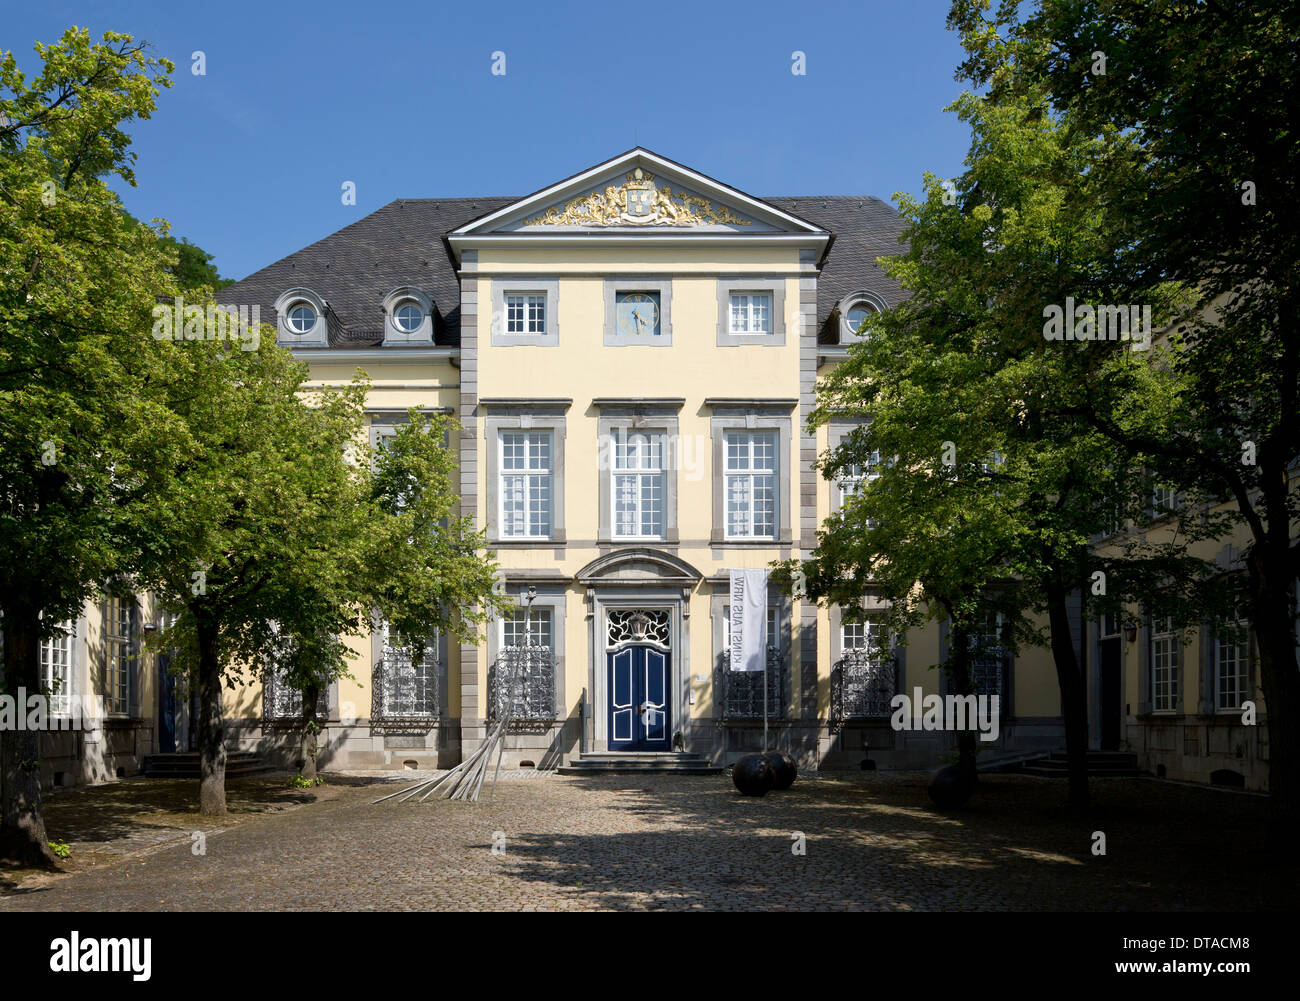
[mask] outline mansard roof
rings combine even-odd
[[[256,272],[219,292],[221,303],[261,305],[264,319],[273,323],[275,302],[286,289],[303,286],[325,299],[335,317],[328,330],[331,347],[363,347],[379,345],[384,338],[383,300],[397,286],[411,286],[426,291],[436,304],[435,337],[438,345],[459,345],[460,289],[448,236],[534,197],[398,199],[344,228]],[[875,257],[900,253],[903,222],[890,205],[871,196],[803,196],[754,199],[755,219],[762,205],[801,224],[807,233],[831,233],[818,284],[818,328],[824,327],[841,298],[856,290],[871,290],[890,306],[902,300],[902,292],[875,263]]]

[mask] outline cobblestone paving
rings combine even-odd
[[[501,780],[492,803],[484,802],[371,803],[397,785],[338,788],[328,800],[254,819],[208,836],[206,856],[193,856],[188,842],[0,898],[0,910],[402,910],[406,909],[939,910],[1113,910],[1254,909],[1257,901],[1253,863],[1266,806],[1262,798],[1138,779],[1094,780],[1095,814],[1084,824],[1062,814],[1064,784],[1019,776],[986,776],[968,810],[940,813],[927,802],[924,775],[884,773],[796,783],[791,790],[756,800],[737,796],[727,776],[536,776],[534,781]],[[1107,855],[1091,855],[1095,828],[1107,835]],[[806,839],[806,855],[792,854],[795,831]],[[504,852],[493,854],[494,832],[504,834]]]

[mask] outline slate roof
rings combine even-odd
[[[515,202],[519,197],[485,197],[477,198],[401,199],[221,290],[219,301],[239,305],[260,305],[264,318],[273,323],[275,299],[292,287],[305,287],[324,297],[330,307],[330,346],[361,347],[380,344],[383,336],[382,298],[397,286],[412,285],[429,293],[435,302],[435,340],[440,345],[459,344],[460,287],[444,236],[466,223]],[[835,234],[819,281],[818,323],[821,330],[837,302],[852,290],[871,289],[893,306],[903,295],[874,262],[876,257],[902,252],[897,239],[903,224],[890,205],[870,196],[806,196],[764,199],[776,207],[803,218]]]

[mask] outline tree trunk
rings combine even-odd
[[[226,760],[224,741],[221,676],[218,643],[219,632],[215,622],[200,616],[196,620],[199,659],[198,678],[200,712],[198,741],[200,754],[200,813],[205,816],[220,817],[226,814],[225,772]]]
[[[1249,561],[1253,629],[1256,637],[1266,715],[1260,722],[1267,727],[1269,770],[1270,815],[1266,837],[1264,893],[1266,905],[1294,906],[1279,897],[1287,883],[1283,873],[1296,874],[1294,855],[1300,834],[1300,672],[1297,668],[1295,628],[1290,592],[1295,580],[1286,570],[1287,555],[1262,552],[1258,546]]]
[[[304,778],[314,781],[317,776],[316,762],[318,750],[318,739],[319,725],[317,721],[317,702],[320,690],[318,686],[308,685],[302,691],[304,724],[301,745],[302,761],[299,774]]]
[[[41,808],[40,774],[41,732],[17,727],[0,732],[0,855],[27,866],[53,867],[58,864],[49,846]],[[40,694],[39,649],[39,611],[25,604],[7,603],[4,608],[4,691],[17,699],[21,688],[29,696]],[[26,705],[15,702],[15,715],[26,716]]]
[[[973,694],[970,672],[969,632],[965,629],[958,629],[955,624],[950,634],[951,644],[949,662],[950,678],[956,694],[963,697]],[[962,776],[973,786],[978,781],[976,765],[977,743],[976,730],[966,729],[957,731],[958,762],[957,767]]]
[[[1066,588],[1057,580],[1049,580],[1046,587],[1052,651],[1058,680],[1066,742],[1068,786],[1068,807],[1073,811],[1086,811],[1090,801],[1087,772],[1087,754],[1088,746],[1086,689],[1076,646],[1071,631]]]

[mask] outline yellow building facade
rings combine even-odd
[[[932,767],[954,748],[951,731],[897,730],[889,724],[894,694],[943,694],[947,631],[938,623],[876,649],[879,624],[769,588],[766,673],[729,670],[729,572],[811,554],[818,529],[857,481],[828,482],[812,464],[854,426],[838,420],[809,433],[818,380],[846,355],[864,314],[899,303],[902,294],[877,265],[878,257],[900,252],[901,219],[881,200],[863,196],[758,198],[640,147],[520,198],[400,200],[222,291],[221,302],[273,315],[279,342],[308,363],[313,388],[343,386],[361,369],[372,381],[367,407],[371,445],[417,410],[455,415],[462,509],[483,531],[517,611],[485,626],[475,644],[439,636],[420,665],[390,644],[383,623],[353,645],[352,672],[321,697],[323,771],[447,767],[477,748],[508,701],[514,721],[504,747],[507,766],[581,770],[638,762],[716,767],[764,745],[791,751],[805,767]],[[1117,623],[1085,620],[1081,600],[1073,617],[1079,654],[1088,672],[1090,743],[1095,750],[1136,753],[1144,767],[1200,781],[1234,768],[1249,787],[1263,784],[1266,742],[1230,722],[1222,659],[1210,638],[1178,635],[1176,704],[1168,704],[1169,637],[1146,625],[1127,638]],[[997,740],[980,743],[982,761],[1009,763],[1064,746],[1055,669],[1046,649],[1005,650],[994,637],[976,667],[977,692],[999,696]],[[295,763],[302,698],[271,678],[226,694],[228,746],[288,767]],[[187,695],[170,689],[150,657],[139,692],[142,708],[127,772],[149,751],[190,749]],[[524,681],[508,684],[520,648],[534,648]],[[1233,699],[1256,693],[1247,650],[1247,673]],[[1161,659],[1160,709],[1154,708],[1157,647]]]
[[[313,386],[341,385],[360,367],[371,377],[372,441],[412,406],[456,414],[462,501],[501,567],[501,587],[521,605],[518,614],[489,625],[477,644],[440,641],[426,680],[377,636],[357,646],[354,676],[332,687],[323,768],[409,768],[454,763],[481,742],[505,695],[506,654],[529,630],[548,660],[517,699],[506,755],[514,766],[564,767],[616,755],[693,755],[717,764],[762,746],[765,695],[768,745],[788,749],[806,765],[928,766],[936,762],[952,735],[890,729],[888,698],[896,691],[939,693],[943,637],[936,628],[877,658],[864,657],[872,626],[841,622],[839,611],[770,590],[767,678],[728,670],[729,572],[807,554],[846,486],[820,477],[812,463],[848,425],[806,432],[818,378],[844,354],[863,311],[889,308],[900,296],[875,259],[899,251],[900,220],[885,203],[867,197],[756,198],[647,150],[636,149],[522,198],[400,202],[224,291],[223,302],[273,307],[282,343],[309,362]],[[1055,678],[1045,658],[1005,658],[990,667],[987,680],[1006,705],[995,754],[1056,746],[1060,733]],[[245,747],[274,750],[273,710],[248,714],[256,693],[232,694],[228,717]],[[419,712],[386,706],[385,661],[397,664],[423,696]]]

